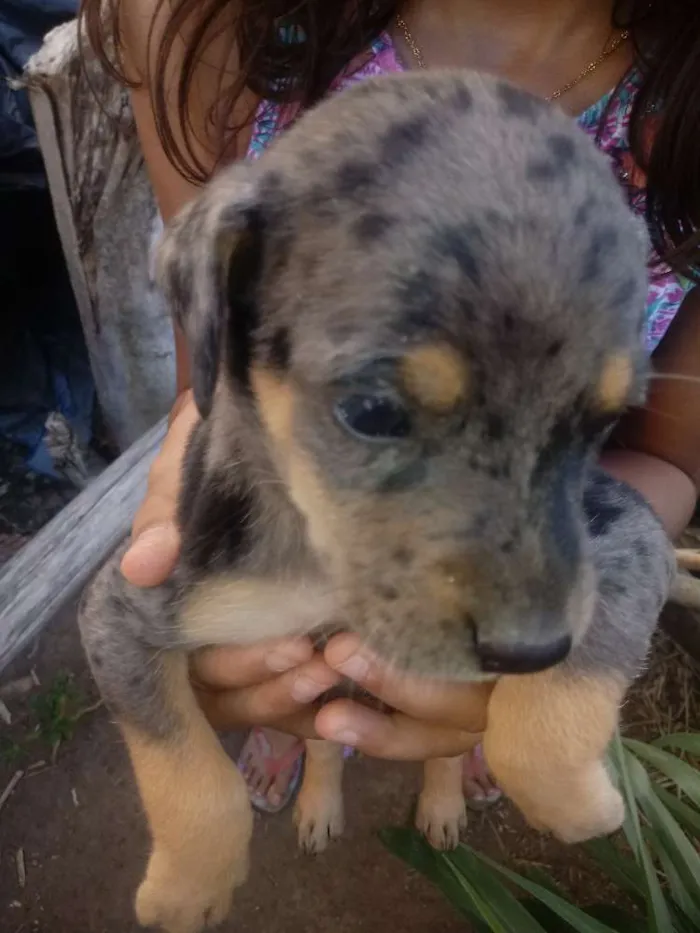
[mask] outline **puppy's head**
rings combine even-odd
[[[646,288],[646,245],[605,160],[565,115],[503,83],[464,72],[393,76],[363,83],[304,116],[256,165],[236,165],[222,174],[170,228],[161,250],[161,279],[192,344],[196,401],[207,416],[220,391],[256,411],[276,467],[307,524],[310,542],[335,582],[346,622],[395,663],[431,675],[475,677],[541,669],[562,660],[590,622],[594,586],[581,499],[585,472],[608,426],[643,395],[645,376],[642,330]]]

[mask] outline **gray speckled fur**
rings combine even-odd
[[[590,470],[599,440],[588,419],[603,366],[613,353],[631,357],[635,374],[625,403],[642,399],[647,371],[641,336],[646,288],[646,243],[603,157],[565,115],[503,84],[467,73],[434,73],[367,81],[314,110],[277,141],[259,162],[227,168],[168,228],[159,255],[159,277],[193,348],[195,398],[206,417],[191,444],[182,497],[183,558],[171,584],[143,592],[124,583],[116,556],[98,576],[82,607],[79,624],[99,687],[117,715],[160,737],[178,726],[159,686],[157,657],[164,648],[188,648],[178,621],[179,603],[209,579],[300,580],[333,590],[337,595],[333,620],[359,631],[371,646],[401,666],[435,676],[480,679],[465,616],[476,611],[480,632],[512,642],[536,642],[571,633],[576,643],[568,669],[631,678],[641,667],[674,571],[670,545],[648,506],[630,489]],[[342,432],[330,413],[340,393],[392,377],[377,369],[423,342],[446,341],[462,355],[470,372],[471,393],[461,417],[437,419],[415,414],[417,436],[399,450],[366,445]],[[273,371],[294,390],[293,442],[316,470],[333,505],[332,521],[302,513],[272,442],[263,429],[249,374],[258,366]],[[463,557],[480,570],[449,612],[437,606],[424,579]],[[252,640],[272,633],[231,620],[228,640]],[[224,621],[214,640],[227,641]],[[236,245],[233,277],[227,271]]]

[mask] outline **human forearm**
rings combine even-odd
[[[685,530],[694,512],[697,499],[697,490],[693,481],[679,468],[660,458],[636,451],[624,450],[612,450],[604,453],[601,459],[601,466],[612,475],[630,485],[642,494],[664,525],[670,538],[674,540]]]

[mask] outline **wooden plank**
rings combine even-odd
[[[134,514],[145,493],[148,471],[165,435],[167,420],[163,419],[145,434],[91,483],[8,562],[0,571],[0,671],[21,652],[61,608],[77,596],[86,583],[127,534]]]

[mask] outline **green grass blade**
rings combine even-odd
[[[479,914],[474,912],[472,903],[466,904],[462,889],[456,885],[451,872],[447,872],[443,863],[438,859],[438,855],[414,829],[405,827],[394,827],[381,830],[379,834],[380,840],[389,851],[425,877],[436,886],[451,903],[456,910],[460,913],[481,933],[482,928],[488,933],[493,933],[488,927],[484,927],[483,920]]]
[[[700,856],[691,841],[655,793],[648,775],[640,762],[634,759],[629,762],[630,776],[642,809],[651,827],[650,839],[653,843],[653,850],[661,862],[666,858],[672,863],[689,898],[700,910]]]
[[[674,755],[652,745],[634,740],[628,739],[624,743],[626,748],[633,752],[637,757],[643,760],[672,780],[696,807],[700,807],[700,772],[691,765]]]
[[[600,838],[591,840],[583,845],[584,850],[599,866],[611,881],[637,901],[644,901],[646,892],[644,872],[632,856],[623,854],[610,838]]]
[[[619,933],[621,932],[595,919],[582,910],[567,901],[547,888],[530,881],[526,878],[497,863],[480,853],[474,853],[479,860],[502,875],[508,880],[548,907],[558,918],[568,924],[569,928],[576,933]],[[664,933],[670,933],[671,928],[667,927]]]
[[[692,836],[696,837],[700,837],[700,812],[699,812],[680,799],[674,794],[652,781],[654,792],[664,805],[673,815],[684,830]]]
[[[695,757],[700,758],[700,733],[696,732],[692,733],[678,733],[661,736],[649,744],[664,749],[674,749],[678,751],[685,752]]]
[[[446,853],[444,857],[459,875],[473,880],[475,886],[496,916],[514,933],[546,933],[546,929],[537,921],[502,882],[499,873],[486,865],[474,851],[466,846],[461,846],[452,852]]]
[[[700,910],[687,889],[680,874],[677,870],[660,837],[652,829],[647,829],[645,834],[649,837],[650,843],[657,855],[668,884],[672,899],[683,917],[692,924],[694,929],[700,929]]]
[[[656,870],[642,834],[636,796],[630,776],[630,770],[633,765],[641,766],[636,758],[624,748],[618,732],[611,743],[610,753],[620,781],[620,789],[624,799],[627,813],[624,830],[629,843],[644,873],[647,921],[649,925],[649,933],[675,933],[670,911],[665,899]]]
[[[478,862],[473,853],[465,847],[461,852],[444,853],[441,857],[452,871],[456,882],[468,888],[475,907],[494,933],[547,933],[546,929],[540,925],[502,882],[497,874]]]

